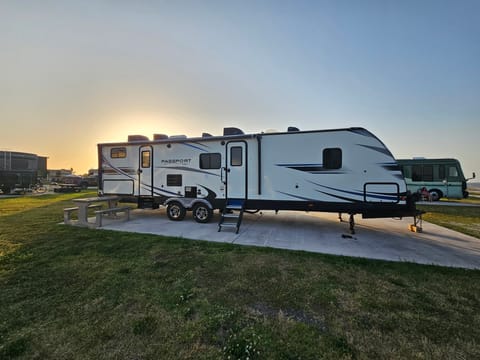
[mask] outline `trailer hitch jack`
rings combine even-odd
[[[349,221],[349,228],[352,235],[355,234],[355,228],[354,230],[355,223],[354,218],[354,214],[350,214]]]

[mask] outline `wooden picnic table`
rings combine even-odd
[[[72,200],[78,208],[78,221],[79,225],[83,225],[88,226],[89,222],[88,221],[88,210],[90,205],[97,204],[106,203],[109,210],[110,209],[116,208],[117,204],[121,197],[115,196],[97,196],[99,197],[94,197],[75,199]]]

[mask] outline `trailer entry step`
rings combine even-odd
[[[224,228],[235,228],[237,235],[243,218],[245,200],[241,199],[227,199],[220,218],[218,226],[218,233]]]

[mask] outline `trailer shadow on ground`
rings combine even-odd
[[[286,249],[394,261],[404,261],[425,264],[480,269],[480,240],[427,222],[423,222],[423,233],[414,233],[409,231],[408,226],[413,222],[413,218],[395,219],[363,219],[358,214],[355,218],[355,235],[350,235],[347,215],[343,216],[344,222],[339,222],[337,214],[325,213],[311,213],[287,211],[282,212],[266,211],[254,214],[245,214],[239,233],[227,230],[218,231],[219,213],[215,214],[211,222],[207,224],[200,224],[194,221],[189,212],[183,221],[173,222],[168,219],[164,209],[154,210],[144,210],[138,209],[132,212],[131,221],[107,221],[102,229],[155,234],[189,239]]]

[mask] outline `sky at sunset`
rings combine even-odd
[[[49,169],[72,168],[80,175],[97,166],[96,143],[126,140],[129,134],[163,134],[198,136],[203,132],[220,135],[224,126],[235,126],[249,133],[275,129],[283,131],[292,126],[307,130],[359,126],[367,128],[379,137],[397,158],[423,157],[454,157],[459,159],[467,176],[480,169],[480,1],[472,0],[284,1],[280,0],[168,1],[117,0],[49,1],[0,0],[0,150],[21,151],[47,156]]]

